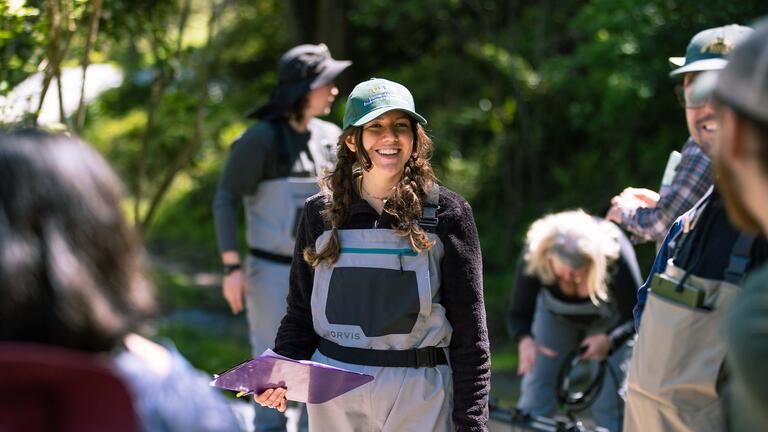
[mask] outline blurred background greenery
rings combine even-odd
[[[215,327],[213,317],[228,317],[215,281],[196,285],[190,274],[219,271],[210,206],[229,144],[251,123],[242,114],[265,100],[276,79],[275,66],[279,55],[294,44],[326,42],[335,58],[355,61],[338,82],[341,94],[330,119],[340,124],[345,96],[356,82],[377,75],[403,83],[413,92],[419,111],[426,115],[436,147],[433,163],[442,182],[466,196],[474,208],[484,254],[485,290],[495,370],[511,370],[517,361],[504,329],[504,318],[523,235],[531,221],[547,212],[578,207],[602,215],[611,197],[628,185],[657,188],[669,151],[680,148],[687,136],[683,113],[675,102],[667,57],[682,55],[691,36],[702,29],[732,23],[749,23],[768,11],[765,0],[421,0],[316,0],[0,0],[0,114],[11,110],[13,88],[35,75],[49,98],[63,93],[58,78],[66,70],[107,62],[122,72],[123,82],[75,111],[58,113],[59,126],[82,135],[109,158],[128,186],[126,210],[144,234],[156,262],[182,263],[182,270],[156,265],[155,275],[166,315],[180,320],[160,322],[160,333],[171,337],[196,365],[214,373],[249,355],[244,327]],[[31,101],[32,111],[4,122],[37,123],[42,107]],[[648,244],[638,248],[644,270],[648,269],[654,248]],[[184,310],[210,311],[208,318],[185,318]]]

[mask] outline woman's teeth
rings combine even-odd
[[[377,153],[384,156],[388,156],[397,154],[401,150],[393,148],[389,148],[387,149],[380,149],[376,150]]]

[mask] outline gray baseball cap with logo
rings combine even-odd
[[[699,72],[723,69],[727,63],[726,57],[733,47],[752,33],[752,28],[740,25],[732,24],[724,26],[705,30],[698,33],[692,38],[688,46],[684,57],[670,57],[669,62],[678,67],[671,72],[670,77],[690,72]]]
[[[721,101],[758,121],[768,123],[768,20],[763,20],[749,38],[738,44],[729,56],[727,66],[720,72],[710,72],[700,75],[694,82],[693,95],[695,99],[701,100],[713,94]]]

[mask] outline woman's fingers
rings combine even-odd
[[[285,396],[287,389],[283,388],[277,388],[273,389],[268,389],[258,395],[254,397],[254,400],[262,406],[278,409],[279,411],[284,412],[286,408],[286,401]]]
[[[521,375],[531,373],[534,367],[536,359],[536,348],[532,349],[527,349],[520,353],[520,358],[518,370],[518,374]]]
[[[261,393],[262,394],[256,395],[254,396],[254,400],[261,405],[264,406],[266,405],[266,402],[269,396],[273,393],[274,389],[268,389]]]
[[[551,349],[543,345],[539,344],[537,346],[539,352],[548,357],[553,358],[557,356],[558,352]]]
[[[269,397],[266,404],[270,407],[274,408],[278,407],[283,400],[286,392],[286,388],[277,388]]]

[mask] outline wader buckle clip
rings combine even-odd
[[[414,363],[416,366],[414,367],[435,367],[437,364],[437,356],[434,347],[428,347],[420,349],[416,349],[412,351],[414,353],[415,359]]]

